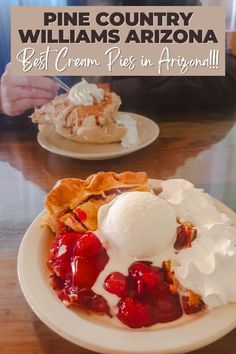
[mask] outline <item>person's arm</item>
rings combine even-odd
[[[51,79],[46,77],[20,76],[11,76],[11,64],[7,64],[5,71],[1,78],[0,101],[0,113],[11,116],[17,116],[34,107],[39,107],[43,105],[55,97],[57,93],[57,85],[55,81]]]
[[[1,79],[0,81],[0,116],[3,112],[1,101]]]

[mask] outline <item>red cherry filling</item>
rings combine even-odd
[[[182,223],[177,229],[177,235],[174,247],[176,250],[180,250],[191,246],[192,241],[196,238],[196,229],[194,229],[192,225],[188,223]]]
[[[71,256],[74,248],[77,241],[81,236],[81,234],[71,231],[73,232],[62,233],[57,236],[50,249],[49,259],[48,262],[48,266],[56,275],[64,280],[69,280],[72,274],[71,263]]]
[[[50,281],[51,285],[54,290],[61,290],[63,289],[65,285],[65,281],[61,278],[59,277],[54,273],[50,275]]]
[[[84,211],[78,207],[78,208],[75,209],[74,212],[80,221],[86,221],[87,217],[87,214],[84,212],[86,211]]]
[[[94,284],[97,278],[100,273],[104,268],[109,259],[106,253],[102,252],[95,257],[84,258],[76,257],[72,260],[72,270],[73,274],[72,278],[73,282],[73,285],[78,287],[81,288],[91,288]]]
[[[164,263],[162,268],[153,266],[151,262],[139,261],[133,263],[129,268],[127,277],[120,273],[116,272],[109,274],[105,280],[104,284],[104,288],[111,293],[118,295],[121,299],[118,303],[118,312],[117,317],[126,325],[132,328],[137,328],[149,326],[154,324],[175,321],[183,315],[183,311],[178,293],[173,279],[169,276],[170,268]],[[198,311],[202,310],[199,306]]]
[[[129,268],[129,276],[133,283],[133,287],[136,294],[139,295],[147,293],[148,294],[155,293],[159,291],[169,291],[169,285],[164,281],[165,275],[164,271],[160,268],[152,266],[150,262],[134,262]]]
[[[162,268],[153,266],[151,262],[143,261],[137,261],[130,265],[127,276],[117,272],[110,273],[106,278],[104,282],[104,288],[109,292],[119,297],[117,317],[126,325],[132,328],[137,328],[149,326],[158,323],[163,323],[177,320],[183,313],[190,314],[203,310],[205,306],[198,295],[191,293],[180,300],[175,282],[174,275],[171,271],[170,262],[164,262]],[[98,277],[98,276],[108,262],[109,258],[105,249],[95,234],[91,232],[87,232],[82,234],[72,231],[68,233],[65,229],[61,234],[57,236],[51,247],[48,265],[53,272],[50,277],[52,287],[57,293],[58,297],[68,305],[74,305],[86,310],[110,315],[110,310],[106,301],[102,296],[95,293],[91,289]],[[186,230],[185,226],[180,230]]]
[[[75,254],[80,257],[89,258],[95,256],[100,253],[103,249],[102,245],[100,241],[97,237],[96,235],[91,232],[87,232],[81,236],[78,240],[75,247]]]
[[[109,308],[106,300],[102,298],[102,296],[95,294],[91,289],[101,271],[103,270],[109,258],[105,249],[96,235],[91,232],[81,234],[74,232],[65,232],[57,236],[51,247],[48,263],[49,268],[54,272],[50,277],[52,286],[57,292],[59,298],[69,304],[77,305],[88,310],[109,314]]]
[[[85,309],[100,313],[104,313],[110,316],[110,310],[108,305],[106,301],[102,296],[95,293],[90,289],[82,289],[79,295],[79,302],[81,306]]]
[[[180,299],[178,294],[173,294],[159,293],[155,299],[154,301],[155,313],[155,321],[160,323],[164,323],[169,322],[176,320],[181,317],[183,313],[182,308],[180,303]]]
[[[188,296],[183,296],[182,299],[182,304],[184,311],[187,315],[191,314],[196,313],[203,310],[205,308],[205,304],[200,300],[195,304],[191,304],[191,303]]]
[[[143,300],[137,300],[132,297],[125,297],[120,300],[118,304],[118,314],[117,316],[123,323],[132,328],[137,328],[149,326],[153,323],[152,309],[150,305],[147,301]]]
[[[128,290],[128,281],[126,277],[122,274],[118,272],[112,272],[114,273],[110,273],[106,278],[104,282],[104,287],[107,291],[120,297],[121,297],[125,296]]]
[[[90,289],[86,289],[86,288],[81,289],[67,285],[62,290],[58,292],[58,296],[62,301],[66,301],[68,304],[72,304],[76,306],[78,306],[84,310],[91,311],[98,313],[102,313],[111,316],[109,307],[106,301],[102,296],[95,293]]]

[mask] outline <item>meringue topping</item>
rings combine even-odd
[[[76,105],[82,105],[89,106],[94,104],[95,103],[99,103],[104,99],[105,93],[103,89],[99,88],[94,84],[88,83],[86,80],[82,79],[82,81],[73,86],[70,90],[69,95],[68,93],[68,98],[70,102]]]

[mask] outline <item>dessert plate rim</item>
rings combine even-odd
[[[62,156],[83,160],[103,160],[112,159],[124,156],[130,154],[134,152],[142,149],[146,147],[156,140],[159,135],[160,131],[159,127],[157,123],[151,119],[145,116],[134,113],[128,112],[118,112],[118,114],[129,114],[135,119],[138,124],[138,131],[142,141],[136,144],[130,146],[126,148],[119,143],[105,144],[83,144],[72,141],[59,136],[57,133],[53,132],[50,137],[45,133],[43,129],[37,133],[37,140],[41,147],[48,151]],[[142,128],[146,129],[147,137],[143,136]],[[62,142],[58,144],[59,137]],[[77,151],[73,151],[75,148],[79,150]],[[109,151],[109,147],[114,149]]]
[[[56,333],[79,346],[102,353],[117,354],[155,354],[159,353],[168,354],[183,353],[197,349],[213,342],[225,335],[236,326],[236,304],[232,303],[225,305],[192,318],[192,320],[184,322],[175,321],[176,325],[172,325],[165,327],[156,325],[146,329],[133,330],[128,328],[110,326],[105,323],[92,320],[94,315],[84,315],[75,312],[65,307],[50,287],[45,269],[43,270],[44,259],[43,252],[48,242],[50,232],[46,227],[42,227],[42,221],[45,210],[36,217],[27,230],[21,243],[18,255],[17,266],[18,277],[22,291],[30,307],[39,318],[43,322]],[[236,225],[236,214],[221,202],[215,200],[216,207],[233,219]],[[149,180],[152,187],[156,188],[160,181],[156,180]]]

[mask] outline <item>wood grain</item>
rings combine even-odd
[[[58,179],[65,177],[85,177],[100,170],[121,172],[125,170],[146,171],[150,178],[163,179],[173,177],[180,177],[188,179],[194,183],[205,188],[207,192],[221,200],[236,211],[236,115],[231,112],[199,112],[168,114],[157,114],[161,132],[160,137],[150,146],[129,156],[109,161],[79,161],[51,154],[43,150],[38,144],[36,140],[37,129],[25,118],[6,119],[0,118],[0,182],[1,188],[0,221],[0,353],[7,354],[86,354],[91,352],[73,345],[54,333],[35,316],[24,299],[18,283],[16,269],[17,252],[24,233],[29,225],[35,217],[43,208],[43,202],[46,194]],[[223,353],[236,354],[236,329],[223,338],[213,344],[192,353],[199,354],[219,354]]]
[[[226,39],[227,47],[231,49],[233,54],[236,55],[236,32],[228,32],[227,35]]]

